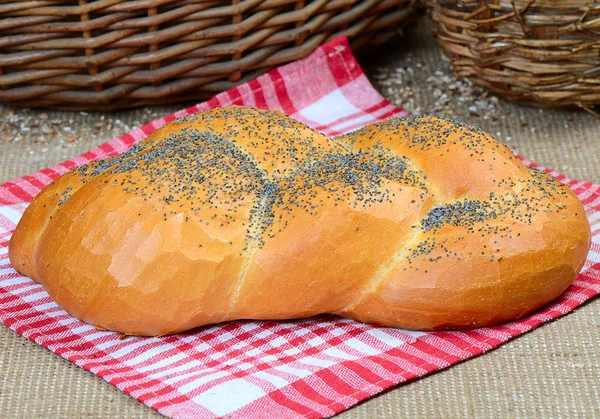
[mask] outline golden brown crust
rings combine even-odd
[[[581,204],[569,189],[551,177],[523,166],[508,150],[482,131],[439,118],[415,117],[385,121],[332,140],[277,112],[230,107],[181,118],[157,131],[127,153],[74,170],[45,188],[27,209],[12,238],[9,251],[14,268],[40,282],[60,305],[77,318],[100,327],[131,334],[160,336],[212,323],[243,318],[276,319],[306,317],[326,312],[388,326],[425,330],[476,327],[494,324],[523,316],[559,296],[575,279],[584,262],[590,243],[590,228]]]

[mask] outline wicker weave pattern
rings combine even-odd
[[[579,106],[595,113],[593,106],[600,103],[600,0],[455,0],[427,1],[438,42],[450,58],[456,72],[498,93],[508,100],[531,102],[552,107]]]
[[[117,0],[50,0],[18,1],[0,1],[0,101],[22,106],[39,106],[78,109],[93,109],[106,110],[205,98],[256,76],[277,65],[305,56],[326,40],[339,35],[348,35],[356,48],[383,42],[396,33],[399,24],[413,14],[413,0]]]

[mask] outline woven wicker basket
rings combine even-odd
[[[428,0],[427,4],[433,24],[433,30],[441,47],[450,58],[456,72],[512,101],[519,101],[554,107],[578,106],[594,113],[594,105],[600,104],[600,0],[458,0]]]
[[[354,48],[381,43],[397,33],[399,24],[412,15],[414,0],[132,0],[41,0],[25,1],[5,0],[0,3],[0,101],[20,106],[107,110],[151,104],[160,104],[205,98],[256,76],[277,65],[303,57],[327,40],[340,35],[348,35]]]

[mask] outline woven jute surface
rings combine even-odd
[[[600,417],[600,300],[596,299],[561,319],[546,325],[491,352],[428,377],[395,388],[341,414],[341,418],[452,417],[498,418],[515,417]],[[421,22],[402,38],[367,56],[359,57],[373,83],[388,99],[410,111],[444,114],[482,127],[529,159],[558,170],[570,177],[600,183],[600,121],[589,114],[569,111],[540,110],[498,101],[452,76],[425,24]],[[0,417],[97,418],[127,417],[144,418],[160,415],[99,379],[0,325]],[[0,107],[0,182],[30,173],[77,155],[140,123],[176,110],[176,106],[107,114],[12,110]]]

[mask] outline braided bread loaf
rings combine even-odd
[[[231,107],[184,117],[166,125],[122,155],[78,167],[46,187],[28,207],[10,242],[10,260],[18,271],[42,283],[51,296],[72,315],[98,327],[136,335],[166,335],[213,323],[239,319],[291,319],[329,313],[381,325],[424,330],[479,327],[518,318],[555,299],[574,281],[585,260],[590,244],[590,228],[582,205],[567,187],[546,174],[525,167],[508,149],[480,130],[440,118],[416,117],[389,120],[331,139],[277,112]]]

